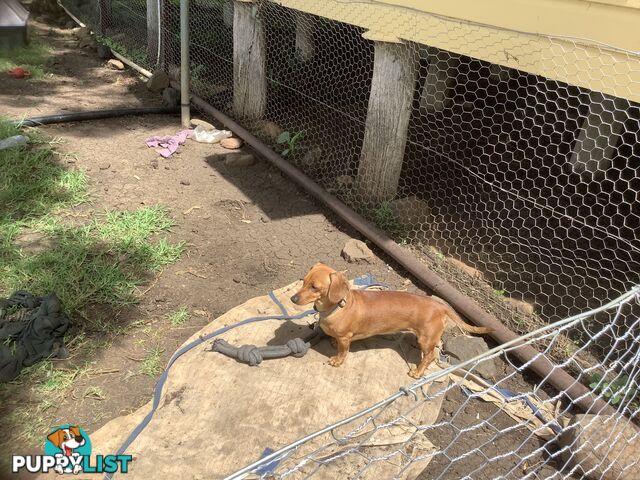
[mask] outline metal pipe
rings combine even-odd
[[[382,231],[325,190],[227,115],[214,108],[202,99],[193,94],[192,101],[198,108],[219,121],[241,138],[257,152],[282,171],[305,190],[323,203],[350,225],[359,231],[424,284],[435,294],[444,299],[459,313],[477,325],[493,329],[491,336],[500,344],[515,340],[520,337],[504,325],[492,315],[486,312],[476,303],[434,272],[421,263],[413,256],[402,248]],[[551,362],[536,349],[528,345],[522,345],[511,352],[541,377],[546,379],[556,388],[567,395],[578,407],[587,412],[614,414],[615,410],[610,405],[598,398],[585,386],[562,369]],[[172,81],[173,88],[179,88],[176,83]]]
[[[181,103],[181,116],[182,126],[187,129],[190,125],[190,106],[189,83],[190,85],[189,70],[189,0],[180,0],[180,34],[181,56],[181,72],[180,81]]]

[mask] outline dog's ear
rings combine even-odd
[[[349,289],[349,285],[347,280],[343,273],[339,272],[334,272],[330,274],[330,283],[327,295],[328,300],[333,304],[338,304],[341,300],[345,299],[348,293]]]
[[[76,437],[82,437],[82,435],[78,426],[69,426],[69,429],[72,434]]]
[[[47,439],[53,443],[56,447],[60,448],[64,440],[64,430],[60,429],[53,432],[47,436]]]

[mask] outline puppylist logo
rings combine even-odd
[[[12,472],[17,473],[23,470],[32,473],[46,473],[53,470],[59,474],[102,473],[127,473],[132,455],[96,455],[94,459],[91,458],[91,442],[89,437],[83,429],[74,425],[65,424],[53,428],[47,436],[44,445],[44,455],[27,456],[17,455],[12,456]]]

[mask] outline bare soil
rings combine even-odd
[[[89,434],[113,418],[130,412],[150,400],[156,378],[141,373],[141,362],[151,347],[159,348],[163,365],[183,341],[215,317],[246,300],[301,278],[313,263],[322,261],[338,269],[347,269],[350,277],[370,273],[393,288],[417,291],[404,272],[378,252],[370,263],[348,265],[339,255],[346,240],[359,235],[311,199],[271,165],[260,159],[250,167],[230,168],[222,162],[228,152],[221,147],[189,141],[173,156],[164,160],[143,143],[148,136],[172,134],[182,129],[178,117],[157,115],[54,125],[40,128],[44,134],[64,140],[58,149],[69,154],[60,159],[69,168],[83,168],[90,176],[93,201],[69,212],[81,221],[92,208],[131,210],[146,205],[165,204],[177,222],[170,235],[172,242],[185,241],[188,248],[180,260],[142,285],[139,304],[116,310],[97,305],[87,313],[100,318],[114,329],[90,332],[96,348],[57,363],[57,368],[72,368],[89,362],[92,374],[79,377],[61,402],[46,410],[48,426],[68,422],[81,424]],[[4,77],[0,97],[1,113],[16,118],[92,109],[160,105],[160,96],[149,92],[135,71],[113,71],[90,49],[79,49],[74,29],[61,29],[33,21],[31,30],[53,47],[52,77],[39,80],[15,80]],[[31,401],[28,385],[15,383],[13,405],[0,406],[0,428],[17,428],[21,426],[6,424],[12,406]],[[184,306],[192,313],[185,325],[173,327],[165,315]],[[15,445],[15,453],[39,453],[41,446]],[[520,433],[503,437],[505,442],[518,442]],[[449,410],[462,400],[448,396]],[[130,326],[126,334],[115,333],[115,327]],[[484,479],[493,476],[490,466],[483,470]],[[428,469],[436,473],[436,460]],[[92,395],[98,388],[105,396]]]

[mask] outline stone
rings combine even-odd
[[[190,181],[186,180],[184,180],[184,179],[180,181],[180,184],[187,186],[191,185],[190,184]]]
[[[522,300],[514,299],[516,298],[505,297],[503,300],[510,306],[520,313],[531,315],[535,314],[535,310],[533,305]]]
[[[149,91],[156,92],[161,92],[170,85],[170,80],[168,75],[165,71],[161,70],[155,70],[152,74],[147,81],[146,86]]]
[[[262,126],[261,130],[264,135],[274,141],[276,140],[278,136],[285,131],[277,124],[271,121],[266,121]]]
[[[235,137],[231,137],[229,138],[221,139],[220,144],[223,148],[230,149],[237,149],[241,148],[243,143],[241,139]]]
[[[247,167],[253,165],[255,162],[255,157],[251,154],[232,153],[225,156],[224,164],[230,167]]]
[[[349,263],[355,263],[363,261],[369,262],[373,259],[374,255],[370,248],[363,242],[359,240],[355,239],[349,239],[346,243],[341,253],[342,257]]]
[[[112,53],[110,48],[107,46],[102,44],[98,44],[97,49],[97,53],[100,59],[107,60],[112,57]]]
[[[576,414],[568,423],[559,437],[558,442],[559,446],[566,449],[561,455],[570,468],[575,468],[575,477],[580,478],[611,480],[634,480],[638,478],[638,469],[637,462],[640,457],[640,429],[630,422],[607,415],[581,414]]]
[[[444,342],[444,350],[450,357],[450,364],[457,365],[465,361],[487,352],[489,348],[484,339],[480,337],[460,335],[459,336],[451,337]],[[495,360],[491,358],[485,360],[474,366],[472,373],[478,374],[487,379],[492,379],[496,377],[497,371]]]
[[[426,202],[414,196],[402,198],[389,202],[389,206],[392,213],[401,224],[405,226],[418,226],[427,223],[431,212]]]
[[[162,93],[163,105],[170,107],[174,107],[174,108],[179,106],[180,98],[180,92],[173,88],[169,87],[164,89]]]
[[[302,165],[306,167],[311,167],[317,165],[320,161],[322,157],[322,151],[319,147],[315,147],[309,151],[305,154],[302,160]]]
[[[205,131],[218,130],[215,126],[210,123],[200,119],[194,119],[191,119],[191,126],[194,128],[198,126],[201,126]]]
[[[469,277],[480,280],[484,280],[484,276],[483,273],[471,266],[470,266],[463,262],[457,259],[451,257],[447,257],[446,260],[452,266],[468,275]]]
[[[124,63],[117,59],[112,59],[108,60],[107,65],[108,67],[117,70],[124,70],[125,66],[124,67]]]
[[[15,245],[24,252],[28,253],[35,254],[54,248],[57,244],[55,239],[47,236],[41,232],[31,230],[27,230],[18,235],[15,241]]]
[[[340,187],[347,188],[351,188],[353,185],[355,180],[354,177],[347,175],[341,175],[336,178],[336,182]]]

